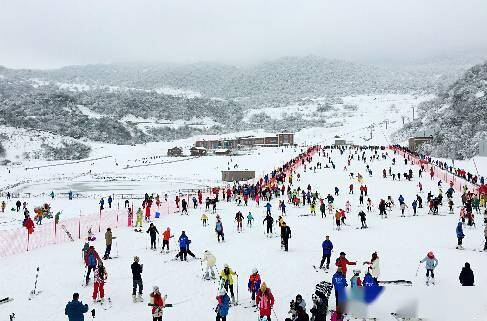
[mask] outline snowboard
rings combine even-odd
[[[385,285],[390,284],[397,285],[412,286],[412,281],[404,280],[389,280],[387,281],[378,281],[379,285]]]

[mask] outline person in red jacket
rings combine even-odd
[[[346,255],[343,251],[342,253],[341,251],[339,259],[338,257],[336,261],[336,266],[341,268],[342,270],[343,275],[346,277],[347,267],[347,265],[356,265],[356,262],[352,262],[350,261],[345,257]]]
[[[154,286],[153,291],[150,295],[150,301],[149,306],[153,307],[152,308],[152,313],[153,321],[162,321],[163,309],[165,306],[165,302],[166,296],[162,297],[158,286]]]
[[[260,318],[262,318],[266,315],[268,321],[271,321],[271,316],[270,318],[272,307],[273,309],[274,302],[274,298],[272,294],[270,289],[268,288],[267,287],[265,282],[263,282],[257,295],[256,299],[256,303],[259,308],[259,312]]]
[[[90,279],[90,275],[91,271],[96,269],[97,263],[101,261],[99,256],[94,247],[95,246],[90,246],[88,250],[86,252],[84,257],[85,263],[87,267],[86,280],[86,285],[88,285]]]
[[[27,230],[29,235],[33,233],[34,231],[35,226],[33,220],[27,215],[25,219],[23,224],[24,226]]]

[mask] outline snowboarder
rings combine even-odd
[[[464,267],[463,267],[461,272],[459,276],[459,280],[462,286],[474,286],[474,275],[473,271],[472,271],[469,263],[467,262],[466,262]]]
[[[226,321],[226,317],[228,313],[230,306],[230,299],[228,295],[227,296],[227,291],[223,288],[222,287],[219,291],[218,295],[216,298],[218,302],[216,309],[215,307],[216,317],[216,321]]]
[[[152,308],[151,310],[153,321],[162,321],[163,310],[165,306],[165,301],[167,297],[166,295],[162,296],[159,290],[159,286],[153,286],[153,291],[150,295],[150,301],[149,306],[153,307]]]
[[[150,225],[146,233],[149,233],[150,237],[151,246],[151,250],[156,250],[156,238],[159,233],[156,227],[153,223],[150,223]]]
[[[429,285],[430,281],[430,274],[431,276],[431,282],[434,286],[435,282],[434,275],[434,270],[438,265],[438,261],[435,257],[432,251],[431,251],[429,252],[428,252],[427,256],[420,261],[420,263],[422,263],[426,262],[426,285]]]
[[[84,315],[88,310],[88,306],[87,304],[83,304],[79,299],[79,294],[74,292],[73,296],[73,300],[69,302],[68,303],[65,308],[65,313],[68,317],[69,321],[83,321],[84,319]]]
[[[143,284],[141,275],[143,271],[143,264],[139,264],[139,257],[135,255],[134,260],[134,261],[131,265],[132,276],[133,284],[133,289],[132,294],[133,302],[142,302],[143,300],[142,296],[143,290]],[[137,289],[138,287],[138,297],[136,297]]]
[[[202,260],[202,263],[206,262],[206,269],[204,275],[204,279],[209,280],[210,280],[210,271],[211,273],[211,279],[215,279],[215,275],[214,268],[216,264],[216,258],[209,250],[205,250]]]
[[[266,317],[268,321],[271,321],[271,316],[270,318],[271,313],[274,303],[274,297],[271,291],[267,286],[265,282],[263,282],[260,287],[259,291],[256,297],[256,303],[259,309],[259,314],[260,318]]]
[[[97,302],[97,297],[99,292],[99,297],[98,302],[104,302],[104,286],[105,282],[107,279],[108,275],[102,261],[100,261],[94,273],[94,288],[92,298],[93,298],[93,302]]]
[[[249,278],[248,285],[248,289],[250,293],[251,291],[251,299],[252,301],[254,307],[255,305],[255,301],[256,295],[260,288],[261,284],[261,279],[259,274],[257,268],[252,268],[252,273]]]
[[[319,268],[321,269],[326,261],[326,269],[329,269],[331,255],[333,248],[333,244],[330,240],[329,236],[327,234],[322,244],[322,253],[323,253]]]

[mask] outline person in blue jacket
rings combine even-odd
[[[272,206],[268,201],[266,205],[265,204],[266,210],[266,214],[270,214],[269,215],[271,214],[271,210]]]
[[[109,208],[111,208],[111,205],[113,200],[111,195],[110,194],[107,200],[109,205]]]
[[[412,202],[413,215],[414,217],[417,213],[417,201],[416,199]]]
[[[404,198],[401,194],[398,199],[399,203],[400,204],[404,203]]]
[[[88,305],[83,303],[79,301],[79,294],[74,292],[73,296],[73,300],[67,303],[67,304],[65,308],[65,315],[67,315],[69,321],[84,321],[84,315],[88,310]]]
[[[189,240],[186,234],[185,235],[185,231],[182,231],[182,233],[178,240],[179,244],[180,251],[178,255],[181,261],[187,261],[188,248],[189,244]]]
[[[335,289],[336,306],[336,310],[342,312],[344,311],[344,302],[345,304],[347,298],[345,289],[348,285],[347,281],[342,271],[342,267],[338,267],[337,272],[333,275],[332,279],[332,283]]]
[[[456,249],[463,249],[462,242],[463,239],[465,235],[464,234],[463,230],[463,226],[462,222],[458,222],[456,229],[456,233],[458,242]]]
[[[327,234],[325,241],[323,241],[322,246],[323,254],[322,259],[320,265],[320,270],[325,262],[326,259],[326,269],[329,269],[331,253],[333,249],[333,244],[330,240],[328,235]]]
[[[218,304],[215,309],[216,315],[216,321],[226,321],[226,317],[228,314],[230,306],[230,298],[227,294],[226,290],[223,287],[219,292],[217,297],[216,298],[218,302]]]

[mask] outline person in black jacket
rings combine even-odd
[[[466,262],[464,267],[463,267],[461,272],[459,276],[459,279],[462,286],[474,286],[474,274],[470,267],[470,263]]]
[[[133,277],[133,290],[132,295],[134,303],[138,301],[143,301],[142,294],[143,288],[143,284],[141,274],[143,270],[143,264],[139,264],[139,257],[135,255],[134,260],[134,261],[131,266],[132,273]],[[138,288],[138,298],[136,298],[137,286]]]
[[[282,222],[281,229],[281,236],[282,246],[283,246],[285,251],[288,251],[288,241],[291,237],[291,230],[289,226],[284,222]]]
[[[159,233],[156,227],[153,223],[150,223],[150,226],[148,230],[147,229],[147,233],[151,234],[150,235],[151,243],[151,249],[156,250],[156,235],[159,234]]]

